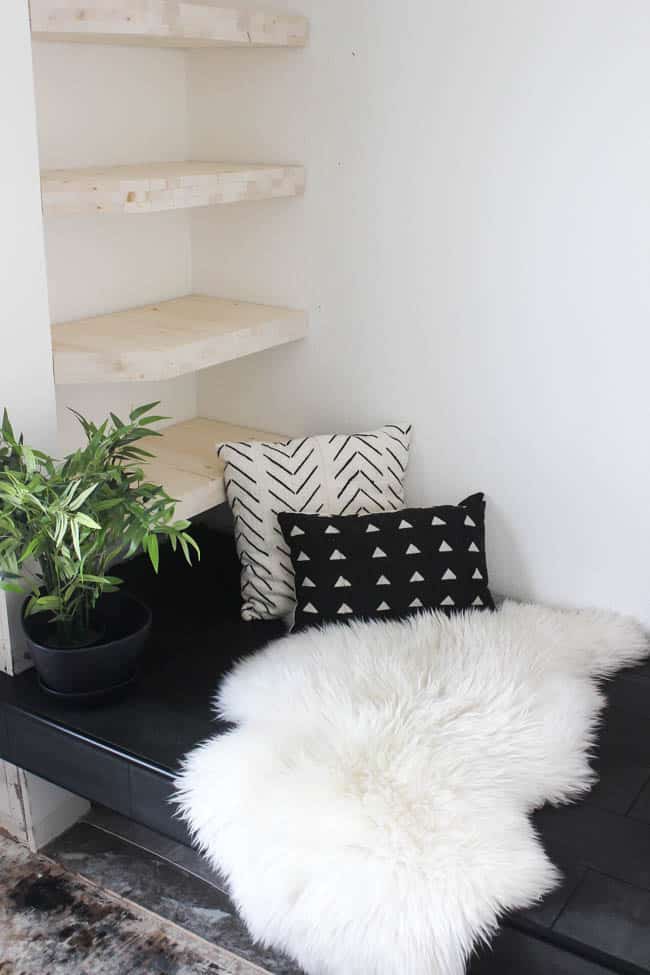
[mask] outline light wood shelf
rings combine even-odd
[[[40,174],[44,215],[55,216],[95,213],[105,214],[153,212],[296,196],[303,192],[305,183],[304,167],[298,165],[242,164],[207,162],[172,162],[110,167],[101,169],[46,170]]]
[[[195,295],[191,295],[155,304],[100,316],[54,325],[52,331],[55,381],[58,385],[119,382],[162,381],[200,370],[303,338],[307,333],[307,314],[303,311]]]
[[[258,10],[244,11],[210,0],[184,0],[177,2],[170,0],[30,0],[32,34],[37,40],[178,47],[244,47],[271,46],[300,47],[306,44],[308,36],[308,21],[304,17]]]
[[[178,500],[176,518],[190,518],[226,501],[223,477],[223,465],[216,452],[217,444],[228,441],[258,440],[272,442],[284,440],[284,436],[251,429],[204,418],[196,418],[169,427],[163,431],[163,437],[146,438],[142,443],[144,448],[155,454],[155,459],[146,465],[146,476],[152,482],[162,484],[170,496]]]

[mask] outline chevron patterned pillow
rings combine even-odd
[[[411,425],[389,425],[377,431],[350,435],[325,435],[276,443],[246,442],[221,444],[216,451],[225,464],[224,476],[227,499],[234,516],[236,543],[241,565],[242,618],[247,621],[280,618],[290,615],[295,607],[294,573],[289,552],[278,523],[278,513],[285,512],[309,514],[360,515],[399,510],[404,506],[403,480],[408,462]]]

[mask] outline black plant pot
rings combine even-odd
[[[129,594],[120,591],[101,597],[96,608],[94,626],[101,635],[95,642],[81,647],[67,648],[52,645],[55,635],[55,629],[44,613],[23,619],[23,627],[30,653],[39,676],[41,688],[49,694],[74,701],[100,699],[128,685],[136,675],[138,660],[144,647],[151,628],[151,612],[148,607]]]

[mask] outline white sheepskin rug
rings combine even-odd
[[[649,650],[642,630],[633,621],[598,611],[568,612],[506,602],[497,613],[472,613],[451,618],[431,613],[408,620],[329,627],[282,639],[238,665],[221,686],[216,703],[219,715],[237,726],[190,753],[177,783],[180,808],[198,844],[215,867],[227,875],[234,900],[254,938],[291,956],[309,975],[461,975],[474,946],[494,933],[500,913],[534,904],[559,881],[558,871],[549,861],[528,819],[532,810],[546,802],[565,803],[582,795],[595,781],[588,761],[604,700],[594,680],[642,660]]]

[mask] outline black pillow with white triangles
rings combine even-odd
[[[280,513],[279,523],[290,550],[295,576],[297,599],[294,632],[315,625],[354,619],[401,618],[426,609],[454,612],[470,609],[494,609],[494,603],[489,589],[485,547],[485,502],[483,494],[475,494],[456,506],[410,509],[361,517],[307,515]]]

